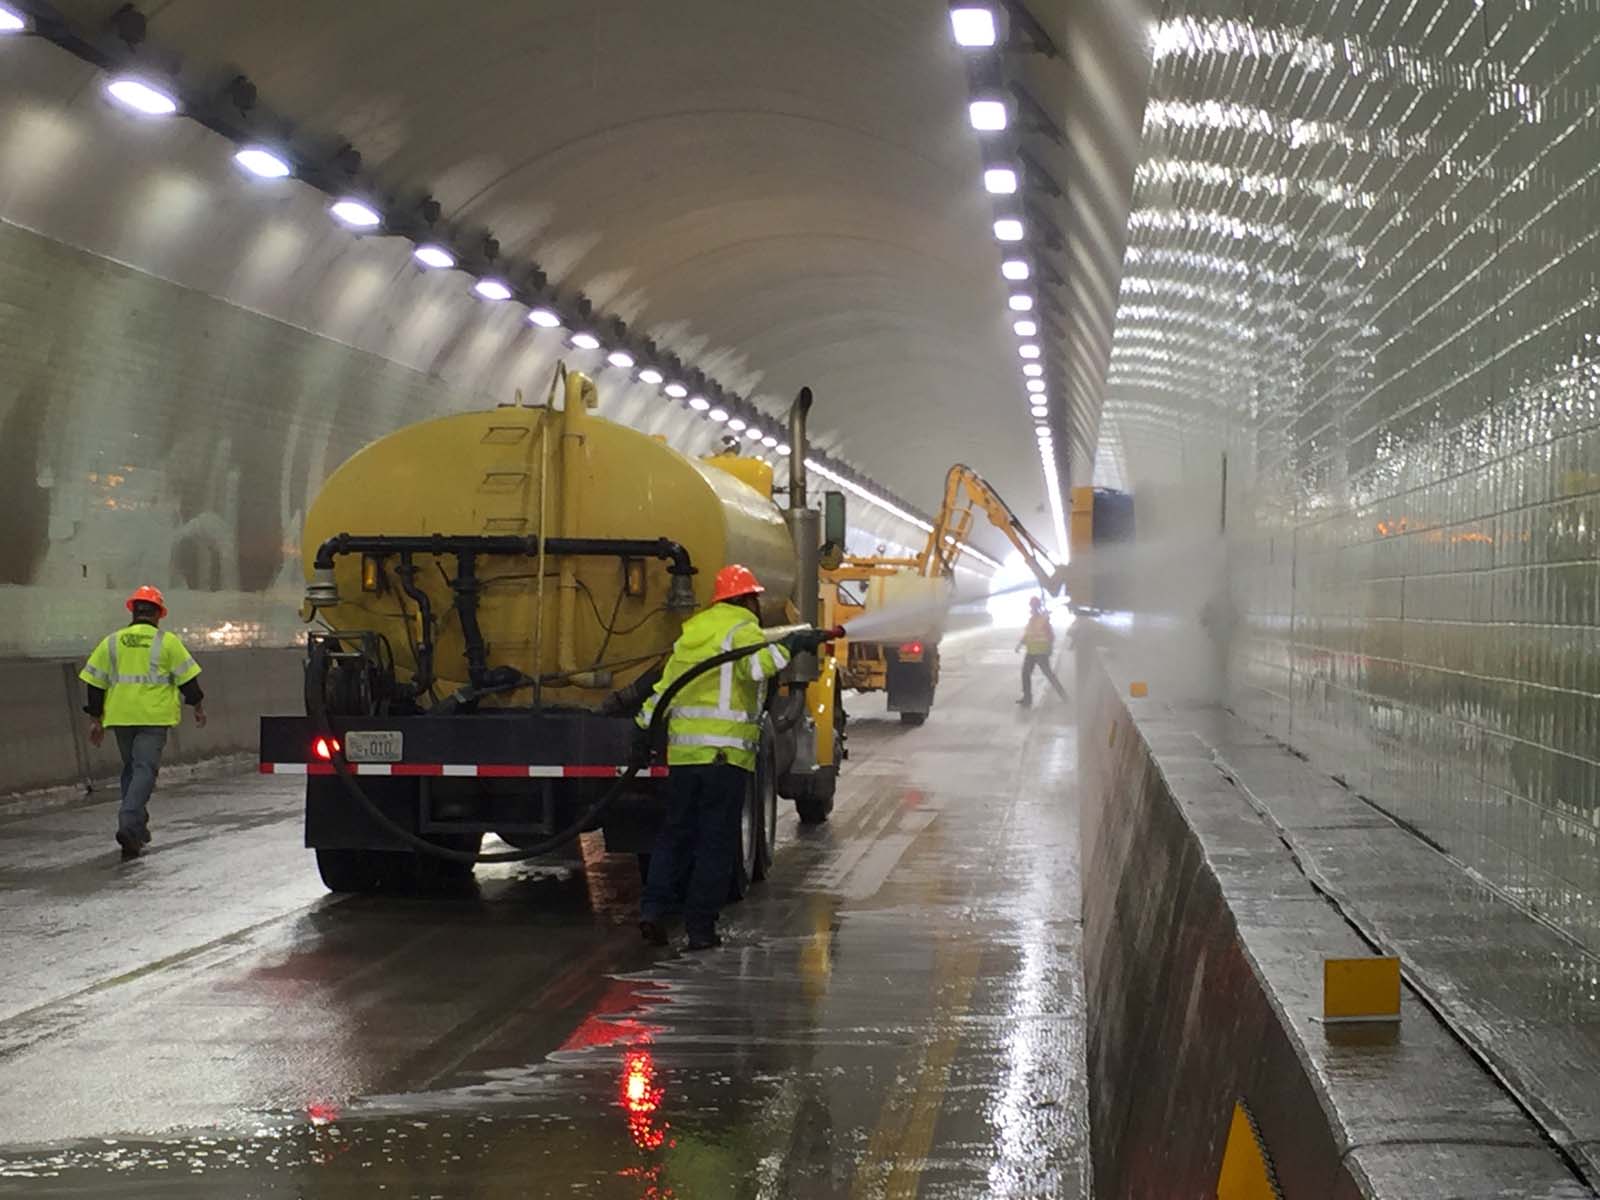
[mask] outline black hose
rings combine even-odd
[[[769,643],[763,642],[726,651],[692,666],[665,688],[658,701],[643,742],[646,749],[642,759],[635,752],[618,780],[564,829],[529,848],[484,854],[450,849],[428,841],[387,816],[357,783],[329,721],[325,700],[320,689],[316,695],[315,712],[309,714],[317,733],[328,743],[333,770],[347,791],[362,805],[373,822],[394,838],[418,850],[446,860],[469,865],[526,861],[549,853],[573,841],[594,822],[648,763],[649,749],[658,743],[674,698],[690,681],[716,668],[765,649]]]

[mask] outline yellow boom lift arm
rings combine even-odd
[[[917,564],[918,572],[927,577],[952,575],[960,556],[966,549],[977,512],[981,510],[995,527],[1007,536],[1043,588],[1052,595],[1059,594],[1065,582],[1065,567],[1056,565],[1043,545],[1021,522],[1015,513],[992,486],[971,468],[958,462],[947,472],[945,492],[939,513]]]

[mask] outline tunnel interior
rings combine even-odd
[[[1294,913],[1305,943],[1399,957],[1420,1027],[1504,1123],[1469,1134],[1515,1147],[1529,1179],[1595,1180],[1600,1117],[1559,1063],[1593,1064],[1600,928],[1600,390],[1596,352],[1600,17],[1593,4],[1471,0],[888,0],[470,3],[172,0],[0,0],[0,600],[0,815],[56,791],[108,795],[118,751],[86,742],[76,670],[136,586],[157,581],[216,688],[215,720],[174,734],[166,762],[198,770],[259,748],[258,716],[302,707],[306,520],[325,484],[362,448],[427,419],[548,404],[563,366],[595,379],[598,415],[696,458],[730,448],[786,477],[790,402],[810,387],[812,499],[844,493],[849,554],[915,555],[935,526],[952,463],[986,478],[1075,594],[1055,615],[1076,730],[1000,725],[976,664],[1015,677],[1009,630],[959,631],[949,669],[969,692],[934,750],[939,709],[900,751],[868,723],[878,771],[903,775],[900,803],[851,791],[864,860],[940,869],[929,838],[990,836],[907,746],[940,756],[953,780],[1000,745],[1078,805],[1069,821],[1020,799],[1030,784],[1008,768],[1004,801],[1049,852],[992,843],[995,859],[1060,870],[1071,936],[1045,938],[1045,893],[1005,879],[1006,987],[1057,971],[1087,1025],[1051,1029],[1086,1075],[1057,1089],[1102,1127],[1057,1132],[1088,1156],[1117,1155],[1154,1111],[1094,1070],[1152,1071],[1111,1041],[1117,1021],[1151,1020],[1152,1046],[1201,1037],[1167,1002],[1173,962],[1216,976],[1279,1069],[1272,1080],[1229,1074],[1215,1043],[1184,1171],[1214,1172],[1229,1131],[1213,1119],[1227,1086],[1337,1110],[1297,1186],[1404,1192],[1329,1076],[1323,1043],[1273,1025],[1313,957],[1271,959]],[[1004,1016],[1000,993],[968,995],[982,950],[958,938],[929,941],[901,983],[935,988],[926,1023]],[[916,1097],[968,1061],[934,1037],[919,1053],[910,1096],[879,1114],[872,1155],[927,1153]],[[1033,581],[1002,528],[977,522],[953,578],[964,596],[1015,586],[1017,620]],[[1140,908],[1134,836],[1174,866],[1150,891],[1194,905],[1193,926],[1237,925],[1206,953]],[[803,843],[795,906],[861,883],[847,847]],[[789,1182],[821,1194],[914,1194],[890,1165],[882,1177]],[[1251,855],[1294,902],[1230,874],[1226,854]],[[846,1019],[814,996],[799,1025],[838,1032]],[[913,905],[918,881],[885,868],[884,893]],[[1125,1163],[1106,1177],[1129,1195],[1155,1186]],[[1523,980],[1526,1012],[1476,960]],[[944,919],[977,895],[927,888]],[[1191,1076],[1177,1072],[1172,1105],[1197,1104]],[[994,1194],[1023,1194],[1026,1174],[989,1181]],[[1052,1164],[1060,1188],[1088,1164]],[[820,1100],[784,1094],[815,1121]],[[629,495],[645,475],[604,482]]]

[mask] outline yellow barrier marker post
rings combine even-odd
[[[1129,693],[1132,698],[1146,698],[1148,695],[1148,685],[1144,682],[1140,681],[1130,683]]]
[[[1378,1022],[1398,1023],[1400,1019],[1401,993],[1400,960],[1392,955],[1345,959],[1337,958],[1324,960],[1324,1023],[1331,1024]]]
[[[1267,1153],[1253,1119],[1242,1102],[1235,1102],[1216,1190],[1217,1200],[1283,1200]]]

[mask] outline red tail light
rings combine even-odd
[[[311,746],[315,757],[324,761],[331,761],[333,753],[341,751],[342,747],[338,740],[318,737]]]
[[[913,641],[900,645],[899,654],[902,661],[911,661],[920,660],[923,654],[924,646],[920,641]]]

